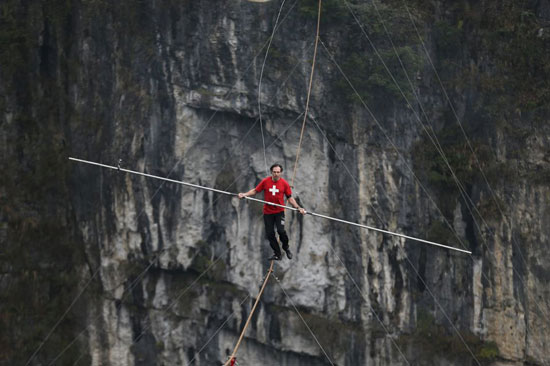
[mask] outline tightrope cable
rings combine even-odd
[[[306,106],[304,114],[304,117],[300,134],[299,142],[297,150],[295,164],[294,163],[293,173],[290,186],[293,188],[294,186],[294,181],[297,169],[303,135],[305,129],[305,125],[307,120],[310,98],[312,86],[314,72],[316,61],[317,50],[319,38],[320,26],[321,12],[322,0],[319,0],[318,5],[317,29],[316,34],[314,51],[311,69],[308,89],[306,101]]]
[[[263,130],[263,124],[261,110],[261,89],[263,74],[268,55],[277,27],[282,10],[284,6],[286,0],[283,0],[279,9],[271,36],[270,36],[267,48],[264,57],[261,69],[258,86],[258,110],[259,120],[263,146],[264,150],[264,159],[265,169],[268,174],[266,153],[265,144],[265,140]]]
[[[272,272],[273,272],[274,261],[271,260],[269,269],[266,275],[263,283],[259,293],[249,315],[241,333],[236,345],[231,355],[227,361],[226,361],[225,365],[229,365],[230,361],[234,359],[240,345],[250,322],[261,297]]]

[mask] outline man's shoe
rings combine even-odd
[[[287,258],[290,260],[293,258],[293,255],[290,249],[286,249],[288,250],[285,250]]]
[[[273,255],[269,258],[267,259],[270,261],[277,261],[281,260],[281,256],[279,255],[273,254],[275,255]]]

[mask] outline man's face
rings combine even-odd
[[[273,168],[271,172],[272,173],[272,177],[273,181],[278,181],[280,179],[281,175],[281,168],[277,166]]]

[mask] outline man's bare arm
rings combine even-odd
[[[238,197],[241,198],[241,199],[245,197],[252,196],[256,195],[257,192],[255,188],[254,188],[249,191],[245,193],[240,193],[239,192]]]
[[[288,202],[295,208],[298,209],[301,214],[304,215],[306,214],[306,210],[300,207],[296,201],[293,197],[289,197],[291,198],[288,198]]]

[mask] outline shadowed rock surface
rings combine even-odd
[[[0,121],[2,162],[0,228],[0,364],[205,365],[222,364],[234,347],[269,265],[270,250],[264,237],[260,205],[217,194],[70,162],[71,156],[124,167],[233,192],[249,190],[264,177],[271,162],[280,162],[289,181],[294,167],[311,66],[316,19],[316,1],[285,2],[261,79],[261,124],[258,87],[264,57],[281,2],[133,0],[113,3],[99,0],[4,1],[0,10]],[[307,210],[471,250],[470,256],[287,211],[287,228],[295,258],[278,262],[237,356],[240,365],[549,365],[550,284],[548,240],[550,233],[550,143],[548,104],[550,93],[550,4],[546,1],[484,3],[435,1],[347,2],[325,0],[310,108],[293,193]]]

